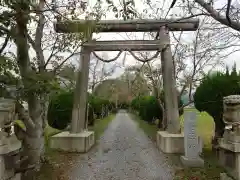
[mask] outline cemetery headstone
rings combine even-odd
[[[191,167],[200,167],[204,165],[204,161],[199,156],[202,151],[202,143],[200,138],[197,134],[196,127],[197,116],[196,112],[185,112],[184,115],[184,149],[185,153],[184,156],[181,156],[181,160],[184,165]]]

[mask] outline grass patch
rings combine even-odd
[[[156,141],[156,134],[158,130],[157,126],[154,124],[150,124],[147,122],[140,119],[139,116],[136,115],[131,113],[131,114],[128,115],[132,118],[130,119],[132,119],[136,121],[138,125],[145,133],[148,137],[154,141]]]
[[[217,160],[215,156],[209,149],[204,149],[202,157],[204,158],[205,162],[205,164],[203,168],[187,168],[180,170],[177,172],[174,180],[193,180],[191,179],[198,180],[219,180],[220,178],[220,172],[224,172],[224,169],[218,166],[217,164]]]
[[[116,114],[110,114],[108,117],[101,119],[96,120],[94,125],[93,127],[89,127],[89,130],[91,130],[95,132],[95,139],[99,139],[104,132],[106,128],[107,128],[109,123],[114,119],[115,115]]]
[[[51,127],[48,125],[47,125],[44,131],[45,142],[45,146],[48,147],[49,143],[48,145],[50,137],[61,132],[61,130],[55,129]]]
[[[44,163],[40,171],[37,175],[37,180],[43,180],[41,179],[47,180],[60,179],[67,179],[67,178],[63,177],[65,176],[64,172],[66,172],[72,163],[74,158],[75,157],[79,155],[77,154],[60,152],[53,150],[49,148],[49,141],[50,137],[56,134],[62,132],[49,126],[48,125],[45,129],[45,151],[46,149],[45,156],[47,157],[48,161],[47,163]],[[114,119],[115,116],[116,115],[112,114],[107,117],[103,119],[99,119],[95,121],[95,125],[93,127],[89,127],[89,130],[93,130],[95,133],[95,139],[98,140],[105,130],[110,122]]]

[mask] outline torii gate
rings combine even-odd
[[[130,20],[126,21],[120,20],[105,20],[95,21],[93,20],[59,21],[55,24],[55,30],[59,33],[78,33],[86,31],[86,26],[91,26],[92,33],[97,32],[159,32],[159,39],[155,40],[135,40],[101,41],[95,41],[91,40],[92,34],[88,34],[88,37],[85,38],[86,42],[83,44],[81,52],[81,63],[82,71],[78,73],[80,74],[77,84],[81,86],[81,92],[75,92],[75,99],[79,104],[79,110],[72,113],[72,121],[70,134],[75,134],[82,133],[85,127],[86,115],[87,92],[90,56],[91,52],[98,51],[157,51],[161,53],[161,60],[163,79],[165,105],[166,109],[167,127],[167,131],[159,134],[158,142],[161,149],[165,152],[169,152],[169,153],[177,151],[175,146],[179,146],[179,144],[175,142],[180,136],[182,147],[183,145],[183,135],[176,136],[180,133],[180,127],[177,95],[176,82],[174,74],[174,65],[171,51],[169,31],[196,31],[199,25],[199,19],[194,19],[180,20],[174,19],[163,19],[159,20]],[[171,149],[176,149],[171,151],[167,150],[170,147],[164,147],[170,142],[163,141],[169,139],[169,135],[174,138],[170,143]],[[171,134],[176,134],[172,136]]]

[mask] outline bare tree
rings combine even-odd
[[[240,32],[240,24],[239,15],[240,9],[238,1],[235,1],[233,5],[232,2],[233,1],[226,1],[226,4],[220,9],[216,8],[217,1],[212,0],[208,2],[207,2],[204,0],[195,0],[194,2],[198,4],[199,6],[213,18],[217,21],[224,25],[225,25],[239,32]],[[192,10],[190,9],[189,9],[190,11]]]
[[[129,96],[132,100],[134,97],[138,97],[142,95],[149,95],[151,90],[151,87],[148,82],[142,71],[139,71],[139,69],[140,69],[138,65],[134,66],[128,66],[126,67],[124,73],[119,78],[125,82],[126,82]]]
[[[92,91],[90,92],[94,92],[94,90],[97,85],[105,80],[111,76],[112,76],[115,71],[119,66],[119,64],[115,62],[111,63],[108,64],[103,62],[97,58],[92,56],[90,64],[90,68],[89,70],[90,74],[89,89]],[[102,57],[103,55],[105,59],[108,59],[108,55],[106,54],[102,54]]]
[[[143,13],[137,15],[143,18],[151,15],[152,18],[172,17],[176,17],[180,19],[182,17],[187,17],[191,16],[198,15],[201,21],[199,28],[193,35],[188,35],[181,32],[172,32],[172,44],[173,54],[175,66],[175,73],[177,80],[177,84],[181,94],[187,89],[189,93],[189,97],[191,97],[192,90],[193,88],[207,71],[211,71],[212,69],[223,65],[223,60],[227,58],[231,54],[239,50],[240,45],[239,40],[239,34],[231,30],[227,27],[222,25],[213,19],[211,17],[206,11],[204,11],[196,5],[195,1],[187,1],[185,4],[181,1],[172,1],[171,7],[167,1],[158,2],[156,1],[147,1],[148,9],[144,10]],[[237,12],[235,5],[230,12],[232,18],[236,20]],[[151,33],[147,35],[154,39],[157,35]],[[176,11],[170,8],[176,7]],[[223,9],[227,9],[224,6]],[[188,102],[191,103],[192,101]]]

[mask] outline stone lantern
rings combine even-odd
[[[19,160],[19,151],[21,147],[21,142],[17,139],[15,135],[12,131],[12,126],[14,122],[15,118],[15,103],[13,100],[9,99],[5,99],[1,98],[0,101],[0,180],[16,180],[20,179],[20,175],[18,173],[16,176],[15,171],[16,165]]]
[[[219,142],[219,159],[220,165],[221,165],[227,170],[228,174],[238,180],[240,180],[240,95],[231,95],[223,98],[223,120],[226,125],[231,126],[233,127],[231,128],[225,128],[223,137]]]

